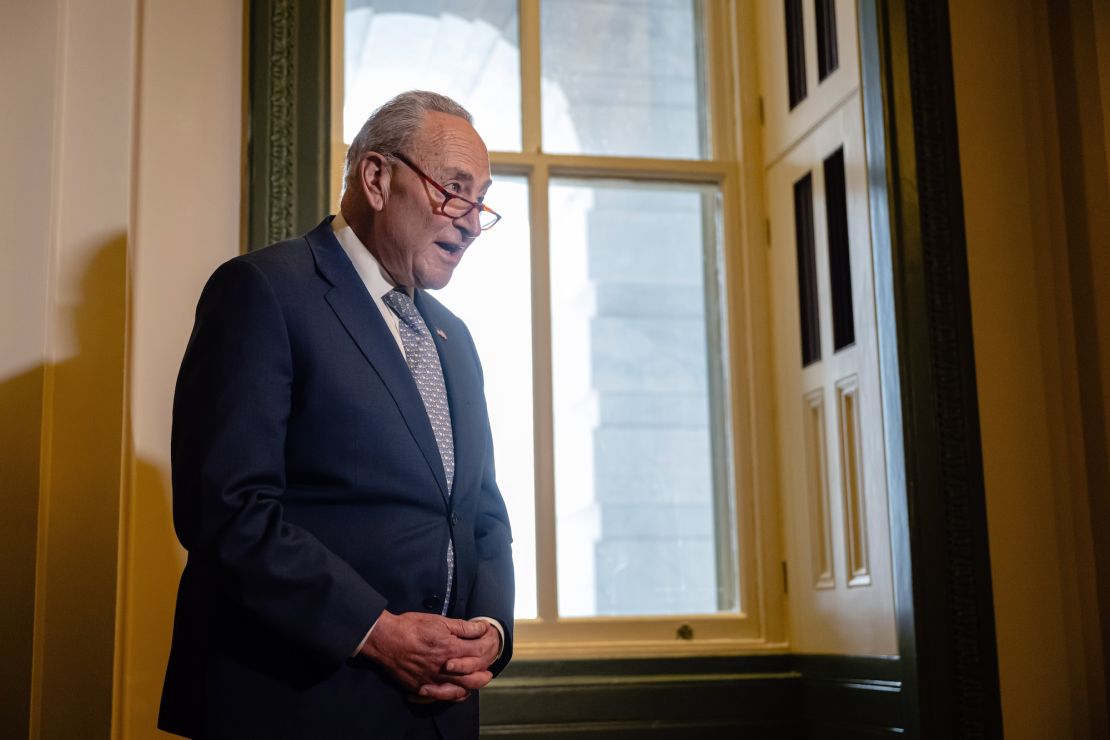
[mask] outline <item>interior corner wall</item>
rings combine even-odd
[[[1106,142],[1110,143],[1110,4],[1103,2],[1094,2],[1092,8],[1093,12],[1092,25],[1096,45],[1097,65],[1097,73],[1099,80],[1100,99],[1103,123],[1103,135]],[[1106,146],[1106,171],[1110,174],[1110,146]]]
[[[32,649],[34,630],[35,581],[42,425],[43,386],[47,359],[47,297],[50,254],[45,229],[50,222],[53,160],[53,123],[56,100],[55,73],[59,10],[55,2],[7,4],[0,15],[0,45],[5,63],[0,64],[0,95],[4,101],[19,101],[20,115],[5,117],[0,144],[0,213],[8,234],[0,245],[0,411],[0,591],[5,595],[0,610],[0,709],[0,736],[28,737],[30,712]],[[20,59],[20,65],[6,63],[8,59]]]
[[[5,112],[0,139],[0,211],[9,234],[0,247],[0,524],[4,555],[0,560],[0,737],[60,738],[157,737],[155,722],[181,558],[170,523],[168,448],[172,386],[201,286],[215,265],[238,252],[242,147],[242,4],[213,0],[183,4],[106,0],[94,4],[46,0],[32,3],[5,3],[0,11],[0,94],[15,105]]]
[[[1093,2],[1093,29],[1096,48],[1105,160],[1106,165],[1105,174],[1106,184],[1110,189],[1110,2]],[[1101,289],[1097,297],[1102,337],[1101,391],[1105,412],[1104,421],[1110,428],[1110,239],[1104,239],[1094,255],[1097,261],[1092,270],[1102,278]],[[1104,713],[1110,712],[1110,634],[1110,600],[1105,593],[1110,587],[1110,561],[1105,557],[1099,562],[1098,578],[1104,589],[1104,595],[1101,604],[1101,632],[1103,640],[1103,695]],[[1106,522],[1110,517],[1110,485],[1100,493],[1102,505],[1095,505],[1100,518],[1093,521]],[[1104,460],[1110,460],[1110,434],[1107,434],[1107,447],[1104,451]],[[1106,734],[1110,736],[1110,720],[1106,720]],[[1110,203],[1106,203],[1105,213],[1110,211]]]
[[[2,454],[4,557],[3,650],[4,688],[0,735],[37,738],[108,737],[110,732],[117,586],[118,526],[125,441],[127,268],[136,0],[108,0],[95,4],[46,0],[4,4],[1,29],[3,100],[17,102],[4,110],[2,144],[4,181],[0,195],[6,230],[0,286],[5,304],[0,326],[5,348],[0,358],[0,397],[4,446]]]
[[[125,739],[166,737],[154,729],[169,646],[176,590],[184,558],[172,527],[169,452],[172,395],[177,370],[191,330],[195,306],[205,281],[217,265],[239,253],[241,188],[243,77],[243,4],[224,0],[194,0],[188,3],[145,3],[141,21],[140,72],[137,96],[136,179],[132,278],[131,401],[134,454],[123,538],[123,599],[117,736]]]
[[[1075,360],[1087,485],[1082,502],[1085,533],[1091,542],[1094,587],[1082,595],[1098,608],[1098,613],[1082,625],[1090,637],[1087,647],[1092,658],[1100,658],[1101,673],[1089,668],[1095,679],[1093,701],[1098,702],[1101,722],[1097,728],[1103,736],[1109,736],[1110,676],[1110,541],[1102,535],[1102,527],[1110,518],[1110,5],[1103,0],[1068,0],[1067,23],[1054,23],[1052,36],[1057,88],[1072,87],[1067,109],[1060,110],[1061,152],[1068,242],[1067,246]],[[1061,9],[1050,4],[1049,16],[1057,18]]]
[[[1088,478],[1092,451],[1083,431],[1082,353],[1087,351],[1075,333],[1092,309],[1076,302],[1073,261],[1075,217],[1088,226],[1096,214],[1087,203],[1077,207],[1067,200],[1066,134],[1060,123],[1070,115],[1058,84],[1049,27],[1060,20],[1061,5],[1041,0],[983,0],[973,3],[949,2],[975,353],[1004,728],[1007,738],[1102,737],[1106,729],[1105,672],[1102,668],[1095,546],[1091,536],[1093,482]],[[1109,297],[1095,289],[1095,305]]]

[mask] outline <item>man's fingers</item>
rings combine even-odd
[[[448,627],[455,636],[465,639],[476,639],[482,637],[488,630],[493,629],[489,624],[483,621],[449,620],[447,622]]]
[[[363,653],[385,667],[411,692],[410,701],[424,703],[431,701],[463,701],[473,692],[486,685],[493,677],[487,669],[496,654],[500,639],[496,629],[486,622],[449,619],[440,616],[415,613],[391,614],[384,611],[363,648]]]
[[[420,687],[416,695],[412,700],[417,703],[426,703],[426,701],[458,701],[466,699],[471,694],[467,688],[453,683],[438,683],[436,684],[426,684]]]
[[[478,669],[484,669],[490,665],[497,656],[500,643],[500,638],[495,629],[491,628],[480,639],[458,640],[456,648],[446,662],[444,670],[457,673],[472,672],[473,669],[454,669],[449,666],[452,660],[478,658],[483,662]]]
[[[487,685],[492,679],[492,673],[484,670],[480,670],[464,675],[451,675],[441,674],[441,676],[446,682],[470,691],[475,691],[480,689]]]
[[[468,657],[454,658],[448,661],[444,666],[443,673],[458,675],[464,675],[474,673],[478,671],[484,671],[488,668],[489,662],[482,657]]]

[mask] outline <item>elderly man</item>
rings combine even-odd
[[[172,452],[175,527],[189,557],[181,582],[159,725],[170,732],[201,738],[462,738],[478,736],[477,691],[508,663],[512,644],[514,586],[508,516],[494,477],[491,438],[477,353],[465,325],[424,290],[444,287],[472,242],[499,217],[481,202],[490,184],[488,153],[463,107],[435,93],[409,92],[392,99],[371,116],[349,149],[341,211],[306,235],[232,259],[216,270],[199,299],[195,327],[183,360],[175,395]]]

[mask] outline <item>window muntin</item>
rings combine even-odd
[[[527,220],[531,244],[533,414],[535,487],[506,483],[504,442],[497,442],[498,474],[513,517],[518,578],[518,654],[597,654],[595,645],[633,640],[639,648],[665,652],[720,651],[723,640],[760,640],[760,611],[750,611],[759,588],[755,582],[755,539],[750,536],[753,510],[736,486],[733,459],[738,450],[729,432],[735,408],[729,394],[728,364],[732,355],[725,318],[724,264],[737,265],[725,246],[730,224],[738,211],[735,163],[710,158],[730,155],[733,147],[719,119],[728,102],[710,99],[702,90],[720,90],[720,81],[706,71],[725,65],[720,34],[710,32],[728,17],[719,6],[694,0],[651,0],[617,3],[632,14],[650,6],[687,7],[696,66],[691,79],[697,86],[696,152],[690,155],[689,135],[683,155],[644,151],[626,160],[616,146],[604,154],[550,154],[540,145],[547,137],[541,102],[554,85],[541,75],[541,28],[546,6],[538,0],[519,0],[520,19],[504,37],[523,40],[518,81],[503,86],[501,92],[521,107],[514,112],[506,106],[491,114],[500,126],[520,131],[515,136],[492,136],[473,100],[433,76],[383,89],[373,103],[361,102],[356,121],[397,91],[414,87],[432,87],[457,97],[475,113],[477,126],[489,144],[496,183],[516,174],[528,185],[529,215],[501,207],[506,219],[494,231],[504,230],[508,218]],[[559,611],[556,521],[557,498],[565,495],[565,485],[556,490],[552,383],[560,357],[553,356],[552,273],[560,246],[547,229],[564,217],[549,199],[561,180],[605,184],[605,178],[712,192],[713,204],[703,198],[704,229],[697,239],[703,253],[704,350],[710,413],[707,448],[711,448],[714,562],[701,558],[716,584],[716,603],[664,612],[618,617],[576,617]],[[486,347],[474,318],[479,313],[459,302],[467,263],[477,273],[476,257],[493,230],[479,241],[442,298],[469,322],[490,372],[497,351]],[[371,67],[357,73],[370,78],[391,78],[391,59],[403,60],[406,67],[413,66],[406,53],[363,55]],[[404,3],[405,14],[442,18],[443,3],[428,1],[426,12],[418,3]],[[495,282],[519,279],[520,266],[509,268],[497,260],[490,277]],[[449,6],[452,12],[484,12],[488,3],[459,2]],[[522,540],[523,528],[530,537],[534,511],[535,549]],[[532,507],[514,500],[518,493],[533,494]],[[564,117],[564,123],[589,131],[588,123]],[[396,4],[351,0],[361,8]],[[494,418],[494,436],[514,436],[496,428],[507,424]],[[696,633],[697,642],[675,642],[676,631],[684,641]],[[337,148],[333,166],[340,167],[341,151]],[[506,404],[520,418],[521,405]],[[716,66],[702,63],[716,53]],[[382,11],[378,19],[402,15]],[[396,24],[389,36],[404,35]],[[346,113],[357,108],[344,99]],[[521,239],[519,249],[528,249],[528,241]],[[742,548],[736,532],[745,532]],[[525,425],[518,417],[514,430]]]

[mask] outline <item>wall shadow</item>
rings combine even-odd
[[[35,566],[39,497],[42,406],[45,366],[39,365],[0,381],[0,544],[0,593],[4,594],[0,611],[0,704],[0,737],[28,737],[35,582]]]
[[[124,700],[127,704],[121,717],[125,737],[172,737],[156,729],[164,672],[169,656],[177,588],[184,561],[184,552],[177,542],[172,520],[172,506],[169,465],[137,457],[131,482],[130,527],[122,536],[127,548],[127,581],[121,585],[128,595],[123,617],[125,627]],[[168,423],[169,408],[164,412]]]
[[[70,311],[74,341],[51,337],[51,348],[70,356],[58,362],[42,364],[0,382],[0,418],[4,420],[0,442],[0,530],[5,540],[0,574],[4,597],[0,651],[4,692],[0,736],[26,736],[34,715],[41,738],[108,737],[111,719],[118,537],[124,445],[127,237],[122,233],[95,246],[64,245],[68,260],[88,255],[75,303],[67,307],[68,287],[47,288],[48,322]],[[36,594],[39,600],[40,663],[34,664]],[[36,707],[31,706],[33,685],[39,689]],[[65,278],[66,264],[58,272]]]

